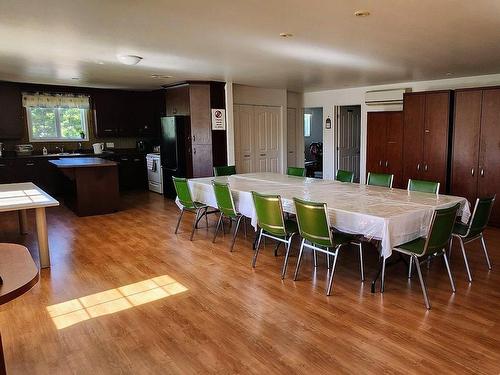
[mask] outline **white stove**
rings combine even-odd
[[[160,159],[160,153],[150,153],[146,155],[146,161],[148,173],[149,190],[156,192],[163,195],[163,181],[161,164]]]

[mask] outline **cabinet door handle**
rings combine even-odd
[[[429,165],[425,164],[424,169],[424,171],[427,171],[428,170],[428,166]]]
[[[420,163],[418,163],[417,166],[417,171],[420,171]]]
[[[385,165],[385,167],[388,167],[388,160],[386,160]]]
[[[482,167],[480,173],[481,177],[485,176],[484,175],[484,170]]]
[[[379,166],[382,166],[382,160],[379,160]]]
[[[475,172],[473,167],[471,170],[471,175],[474,176],[474,172]]]
[[[29,162],[25,164],[27,165],[25,166],[34,166],[35,164],[31,162]]]
[[[6,164],[0,164],[0,167],[6,167]]]
[[[245,154],[242,156],[246,157],[250,157],[250,155],[249,154]]]
[[[193,154],[196,154],[196,150],[197,149],[193,148]]]
[[[194,141],[195,143],[196,137],[194,134],[192,137],[193,143]]]
[[[266,156],[266,154],[260,154],[260,156]]]

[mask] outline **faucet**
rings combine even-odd
[[[56,153],[62,153],[60,154],[64,153],[64,146],[59,147],[57,146],[55,147],[56,151],[59,151]]]

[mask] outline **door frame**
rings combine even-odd
[[[366,113],[363,109],[363,105],[360,103],[355,103],[353,104],[334,105],[334,151],[333,174],[332,179],[334,179],[337,171],[339,167],[339,149],[340,133],[340,112],[342,107],[347,107],[358,106],[360,109],[360,131],[359,138],[360,152],[359,163],[360,179],[360,183],[365,183],[366,175],[365,168],[363,168],[363,161],[365,161],[365,156],[363,155],[366,151],[366,144],[363,144],[363,121],[364,115],[366,118]]]

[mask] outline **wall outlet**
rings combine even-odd
[[[114,147],[114,142],[106,142],[106,148],[114,148],[115,146]]]

